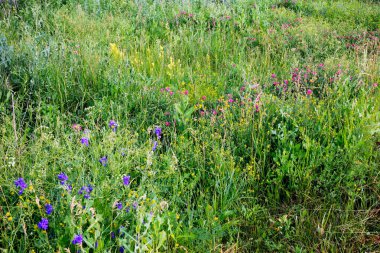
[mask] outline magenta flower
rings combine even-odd
[[[310,89],[308,89],[306,93],[308,94],[306,95],[310,95],[308,96],[312,95],[313,91]]]

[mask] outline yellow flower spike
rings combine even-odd
[[[28,187],[29,191],[33,191],[34,189],[32,185],[29,185],[29,189]]]
[[[6,214],[6,218],[7,217],[11,216],[10,212],[7,212]]]
[[[34,230],[37,230],[38,228],[38,226],[36,225],[34,225]]]
[[[10,222],[14,219],[11,217],[12,216],[8,217],[8,221]]]
[[[44,201],[43,200],[46,198],[44,196],[40,196],[40,200]]]
[[[176,217],[177,221],[180,217],[180,216],[177,212]]]

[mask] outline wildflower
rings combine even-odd
[[[201,99],[202,100],[204,101],[208,98],[206,96],[202,96]]]
[[[53,211],[54,210],[52,206],[53,205],[47,204],[45,206],[45,210],[46,214],[50,215]]]
[[[89,146],[89,139],[86,137],[82,137],[81,140],[81,144],[84,144],[85,146]]]
[[[168,128],[170,126],[170,122],[165,122],[165,124]]]
[[[233,103],[234,101],[231,97],[228,101],[229,103]]]
[[[99,162],[102,164],[100,165],[106,166],[107,164],[107,160],[108,162],[107,156],[105,156],[101,158],[100,157]]]
[[[127,186],[130,184],[130,176],[129,175],[127,176],[123,176],[123,184]]]
[[[124,57],[124,53],[117,47],[115,43],[110,43],[110,50],[111,56],[112,56],[114,60],[122,60]]]
[[[374,83],[373,86],[374,88],[378,87],[378,83]]]
[[[117,121],[111,120],[110,119],[109,126],[112,130],[112,131],[116,132],[118,125],[116,122]]]
[[[18,178],[18,179],[14,181],[15,186],[21,189],[19,191],[18,193],[20,196],[27,187],[27,184],[25,182],[23,178]]]
[[[271,78],[275,79],[276,78],[276,74],[272,73],[271,76]]]
[[[116,208],[119,210],[120,210],[124,207],[123,206],[121,202],[117,202],[116,204]]]
[[[169,92],[170,96],[171,96],[175,93],[172,91]]]
[[[58,178],[60,182],[61,186],[62,184],[63,186],[68,179],[68,177],[65,173],[61,172],[62,173],[58,174]]]
[[[72,241],[72,244],[75,244],[73,245],[77,244],[81,244],[83,240],[83,235],[79,234],[77,235],[75,235]]]
[[[73,124],[72,127],[73,130],[78,132],[81,131],[82,128],[81,125],[77,124]]]
[[[189,92],[190,91],[186,90],[182,92],[184,93],[183,94],[187,96],[189,93]]]
[[[155,133],[158,139],[160,139],[161,138],[162,130],[160,127],[156,127],[155,129]]]
[[[111,232],[111,238],[114,239],[115,237],[115,233],[113,232]]]
[[[135,201],[135,203],[134,201],[132,205],[134,209],[137,209],[138,205],[139,204]]]
[[[89,193],[91,193],[93,191],[93,187],[89,184],[87,187],[87,190],[85,190]]]
[[[155,151],[156,150],[158,145],[157,140],[156,142],[155,140],[154,145],[152,149],[152,151]]]
[[[125,211],[128,213],[130,211],[130,207],[127,207]]]
[[[124,247],[121,246],[119,249],[119,251],[120,253],[124,253]]]
[[[66,190],[69,192],[73,191],[72,190],[72,186],[68,184],[67,186],[66,184]]]
[[[306,95],[310,95],[308,96],[312,95],[313,91],[310,89],[308,89],[306,93],[308,94]]]
[[[44,218],[42,218],[40,222],[38,224],[38,228],[42,230],[46,230],[48,229],[48,225],[49,225],[48,219]]]

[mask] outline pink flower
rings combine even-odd
[[[215,115],[217,115],[217,111],[216,110],[212,110],[212,114]]]
[[[378,87],[378,83],[374,83],[373,86],[373,87],[377,88],[375,87]]]
[[[228,101],[229,103],[233,103],[234,101],[231,97]]]
[[[206,96],[202,96],[201,99],[202,100],[204,101],[208,98]]]
[[[170,89],[171,88],[167,87],[165,88],[168,93],[170,90]]]
[[[205,115],[205,113],[202,109],[202,111],[200,111],[200,115],[203,116]]]
[[[77,124],[73,124],[72,127],[73,130],[76,131],[81,131],[82,129],[81,125]]]
[[[171,90],[169,94],[172,96],[174,94],[173,90],[172,92]]]
[[[188,95],[190,93],[188,92],[190,91],[187,90],[183,91],[184,96],[185,95]]]
[[[271,78],[276,78],[276,74],[272,73]]]
[[[306,95],[312,95],[313,91],[310,89],[308,89],[306,93],[308,94]]]
[[[165,124],[168,128],[170,126],[170,122],[165,122]]]

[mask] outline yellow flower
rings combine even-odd
[[[177,221],[180,217],[180,216],[177,212],[176,217]]]
[[[29,185],[29,190],[32,191],[34,190],[32,189],[34,189],[32,185]]]
[[[11,217],[12,216],[8,217],[8,221],[10,222],[14,219]]]
[[[10,212],[7,212],[6,215],[7,217],[11,216]]]
[[[115,43],[110,43],[110,51],[111,55],[114,60],[122,60],[124,57],[124,53],[120,50],[119,49],[116,45]]]
[[[214,219],[216,222],[218,219],[218,217],[215,216]]]

